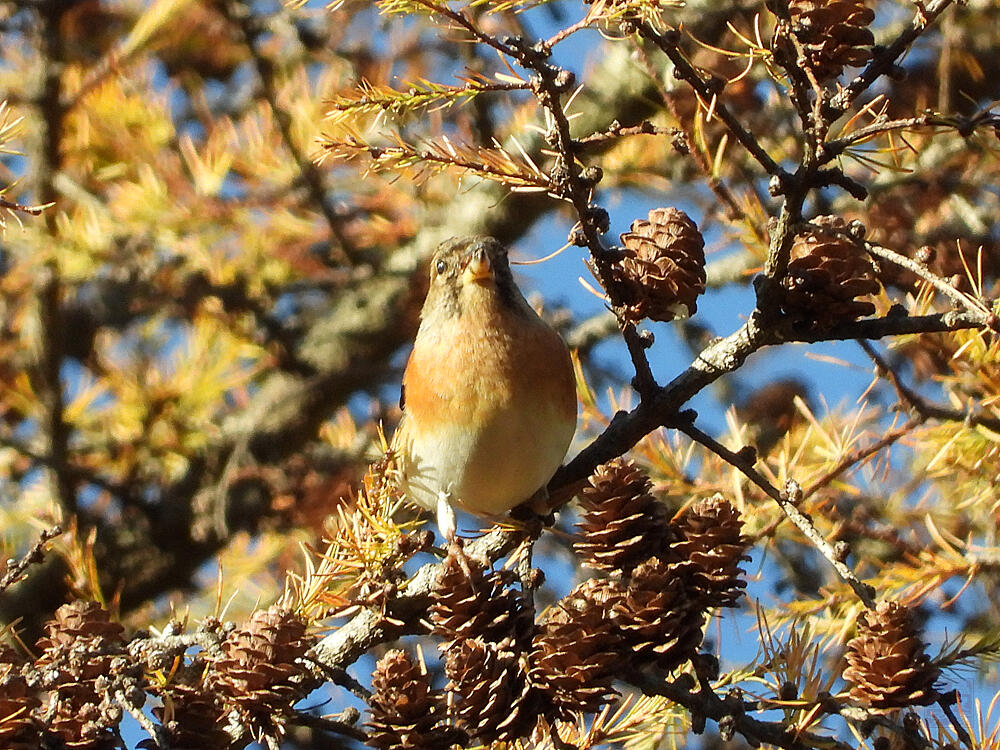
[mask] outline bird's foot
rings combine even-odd
[[[464,550],[463,540],[457,536],[457,519],[451,501],[451,494],[440,490],[437,500],[436,512],[438,527],[447,544],[447,554],[449,558],[453,558],[461,568],[470,582],[474,583],[477,578],[474,574],[468,557]]]

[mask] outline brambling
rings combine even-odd
[[[454,541],[456,529],[452,505],[478,516],[495,516],[539,495],[562,461],[575,431],[577,407],[574,373],[567,347],[557,332],[535,313],[514,282],[505,248],[492,237],[478,236],[447,240],[439,246],[430,263],[430,283],[414,345],[403,376],[403,415],[393,442],[399,465],[401,487],[412,501],[437,512],[439,528],[447,540]]]

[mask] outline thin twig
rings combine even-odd
[[[575,139],[575,143],[582,146],[601,144],[629,136],[644,135],[667,136],[673,138],[684,134],[681,129],[673,127],[663,127],[655,126],[647,120],[636,125],[627,127],[614,126],[608,130]]]
[[[748,712],[753,707],[731,697],[722,700],[713,690],[703,685],[697,692],[691,691],[682,677],[673,681],[658,679],[653,675],[645,672],[634,672],[626,679],[648,695],[660,695],[696,714],[717,721],[732,721],[738,732],[757,746],[763,743],[788,750],[801,750],[808,747],[823,748],[827,750],[854,750],[851,746],[831,736],[822,736],[807,732],[794,730],[782,721],[763,721],[750,716]]]
[[[856,574],[842,560],[830,544],[819,532],[809,517],[798,508],[802,500],[802,490],[794,480],[789,480],[784,490],[780,491],[753,467],[754,458],[749,457],[749,452],[733,452],[692,424],[679,421],[673,426],[725,460],[736,468],[775,501],[788,517],[821,554],[827,559],[841,577],[854,591],[863,604],[870,609],[875,608],[874,591],[871,586],[860,581]]]
[[[634,323],[625,319],[616,301],[617,293],[610,255],[600,236],[607,230],[607,214],[603,210],[595,211],[590,201],[594,185],[582,179],[581,166],[577,160],[575,151],[576,143],[572,137],[569,119],[562,106],[561,97],[569,88],[573,80],[570,72],[552,65],[548,60],[548,50],[520,39],[507,47],[521,65],[536,72],[537,76],[533,79],[533,91],[540,105],[549,112],[552,124],[545,137],[557,155],[550,171],[551,192],[572,204],[579,218],[579,224],[594,262],[593,268],[602,285],[609,293],[620,329],[635,370],[633,385],[641,400],[651,398],[659,388],[646,355],[649,340],[640,335]]]
[[[803,500],[807,499],[826,486],[847,471],[861,464],[871,457],[894,444],[926,420],[919,418],[914,418],[909,420],[899,428],[892,430],[870,444],[845,455],[838,463],[805,489],[802,494]]]
[[[947,281],[934,273],[923,264],[916,260],[907,257],[893,250],[873,243],[865,242],[863,247],[871,254],[889,261],[896,265],[913,273],[928,283],[941,293],[972,314],[979,315],[983,326],[995,324],[989,308],[985,303],[960,291]]]
[[[875,349],[869,342],[860,339],[857,343],[874,363],[879,374],[887,379],[896,391],[902,404],[920,416],[921,421],[929,419],[962,422],[971,425],[981,425],[993,431],[1000,431],[1000,419],[962,410],[947,407],[932,403],[904,383],[898,373]]]
[[[593,23],[588,14],[575,23],[562,29],[547,39],[542,44],[546,50],[550,50],[556,45],[575,33],[583,29],[591,27]]]
[[[846,455],[833,467],[803,491],[802,498],[806,500],[846,472],[858,466],[870,458],[893,444],[923,423],[924,419],[911,419],[901,427],[887,433],[881,438],[862,448],[856,450]],[[771,537],[787,516],[783,515],[778,517],[755,535],[756,540]]]
[[[664,104],[679,124],[681,128],[673,128],[672,139],[682,138],[685,151],[691,156],[710,188],[726,211],[728,220],[746,222],[757,240],[763,240],[763,236],[756,225],[746,221],[747,216],[724,181],[715,175],[712,165],[699,146],[693,134],[689,117],[682,113],[678,105],[678,96],[667,90],[649,59],[643,46],[636,43],[634,48],[638,57]]]
[[[42,214],[44,210],[54,205],[54,203],[50,202],[40,205],[25,205],[0,197],[0,209],[18,213],[24,213],[33,216],[38,216]]]
[[[873,712],[854,706],[842,706],[839,712],[842,717],[859,725],[870,727],[882,727],[892,732],[901,738],[905,747],[916,750],[934,747],[927,737],[917,729],[913,729],[893,721],[887,716]]]
[[[292,117],[280,104],[274,64],[260,49],[259,38],[267,32],[267,26],[251,14],[249,5],[238,0],[229,0],[220,6],[231,21],[240,29],[262,85],[263,95],[275,117],[283,142],[291,155],[307,187],[310,197],[323,216],[344,260],[351,265],[356,259],[358,252],[343,230],[341,220],[334,207],[323,176],[319,169],[298,144],[294,136]]]
[[[957,699],[957,691],[953,691],[939,697],[938,704],[947,717],[951,725],[962,743],[971,750],[975,747],[973,739],[970,735],[964,724],[958,719],[953,710],[953,706]]]
[[[4,591],[24,576],[27,568],[34,564],[41,563],[44,559],[45,546],[49,541],[63,533],[63,530],[58,524],[42,531],[37,542],[25,553],[19,558],[13,561],[8,561],[7,567],[0,580],[0,592]]]
[[[880,77],[890,72],[896,64],[897,59],[907,51],[915,40],[929,28],[943,11],[952,4],[954,0],[930,0],[930,2],[919,4],[910,25],[901,32],[893,42],[874,55],[866,67],[851,83],[832,99],[828,108],[831,112],[828,116],[831,121],[837,118],[850,107],[852,103]]]
[[[718,97],[722,88],[713,81],[708,81],[700,75],[682,53],[679,48],[680,34],[675,31],[661,33],[645,23],[637,25],[637,30],[641,36],[656,45],[673,63],[677,77],[689,84],[706,106],[714,100],[714,112],[751,156],[772,176],[783,176],[785,172],[764,149],[754,135],[743,126],[738,119]]]
[[[368,739],[367,733],[355,726],[360,716],[358,710],[350,707],[335,718],[318,716],[300,711],[294,712],[288,719],[289,723],[316,729],[349,737],[363,743]]]
[[[166,750],[170,747],[169,740],[165,727],[154,722],[143,710],[143,705],[138,705],[126,695],[124,690],[119,689],[114,691],[114,697],[116,702],[130,714],[148,735],[158,750]],[[146,696],[145,692],[138,692],[144,702]]]

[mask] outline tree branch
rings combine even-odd
[[[31,565],[41,563],[44,559],[45,548],[48,542],[63,533],[63,529],[58,524],[42,531],[37,542],[23,555],[9,564],[0,579],[0,592],[4,591],[23,577]]]
[[[636,26],[639,35],[656,45],[673,63],[676,76],[690,85],[706,108],[712,103],[712,109],[742,146],[746,149],[768,174],[778,177],[783,176],[785,172],[764,149],[754,135],[744,127],[740,121],[718,97],[723,88],[716,79],[707,80],[690,64],[679,49],[680,33],[674,29],[662,34],[647,24],[641,23]]]
[[[809,516],[797,508],[803,499],[802,488],[793,480],[788,480],[782,492],[776,488],[754,468],[756,453],[753,449],[733,452],[690,423],[678,422],[676,428],[735,467],[775,501],[786,515],[813,545],[830,563],[841,577],[852,589],[865,606],[870,609],[875,608],[874,590],[871,586],[860,581],[856,574],[844,563],[842,558],[816,528]]]
[[[876,53],[863,71],[845,88],[829,102],[829,119],[834,120],[846,111],[860,95],[864,92],[880,77],[890,72],[896,64],[897,59],[907,51],[915,40],[929,28],[943,11],[952,4],[954,0],[932,0],[919,5],[909,26],[902,31],[891,44]]]

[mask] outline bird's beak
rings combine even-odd
[[[478,247],[473,249],[467,258],[463,272],[463,283],[481,283],[493,280],[493,271],[491,262],[485,248]]]

